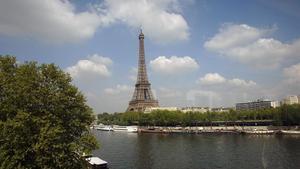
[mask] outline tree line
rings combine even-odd
[[[107,125],[129,125],[152,126],[194,126],[206,124],[210,124],[214,122],[227,122],[260,121],[264,121],[269,120],[274,125],[281,126],[300,125],[300,104],[296,104],[292,105],[282,105],[281,107],[275,108],[255,110],[247,110],[241,111],[231,110],[228,112],[207,112],[203,113],[197,112],[190,112],[184,113],[180,111],[157,110],[150,113],[133,112],[115,113],[111,114],[107,113],[98,114],[97,122]]]

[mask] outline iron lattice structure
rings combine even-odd
[[[134,93],[132,99],[129,103],[129,105],[127,109],[127,111],[135,111],[142,112],[148,107],[157,107],[159,106],[158,101],[154,99],[151,89],[151,85],[148,80],[146,66],[145,61],[144,42],[144,35],[141,30],[141,32],[139,35],[139,53],[138,70],[137,81],[135,85],[135,88]]]

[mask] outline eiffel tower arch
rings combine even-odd
[[[144,41],[144,35],[141,30],[139,37],[139,51],[138,70],[137,81],[135,85],[135,89],[131,100],[127,109],[127,111],[131,111],[142,112],[148,107],[157,107],[159,106],[158,101],[154,99],[151,89],[151,85],[148,79],[145,61]]]

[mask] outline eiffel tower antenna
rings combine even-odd
[[[131,111],[142,112],[148,107],[158,107],[158,101],[154,99],[151,89],[151,85],[148,79],[147,73],[145,60],[144,41],[144,35],[142,31],[142,29],[139,30],[141,30],[139,36],[139,51],[138,68],[137,83],[136,81],[134,93],[132,99],[129,103],[129,105],[127,109],[127,111]]]

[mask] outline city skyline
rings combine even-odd
[[[132,95],[137,74],[138,42],[137,35],[141,26],[145,35],[145,49],[148,72],[155,98],[159,100],[161,106],[170,106],[183,107],[187,106],[232,107],[237,103],[264,97],[273,100],[280,100],[288,95],[298,95],[300,91],[300,56],[300,13],[300,3],[296,1],[274,1],[270,2],[261,0],[244,2],[234,0],[223,3],[216,1],[187,1],[173,0],[151,1],[137,1],[133,0],[125,1],[112,0],[66,1],[55,0],[47,1],[29,0],[20,2],[15,0],[5,1],[0,1],[0,48],[1,54],[8,54],[16,56],[18,61],[22,62],[35,60],[41,63],[54,63],[67,72],[71,74],[75,84],[84,94],[87,98],[88,103],[96,113],[107,112],[121,112],[125,110]]]

